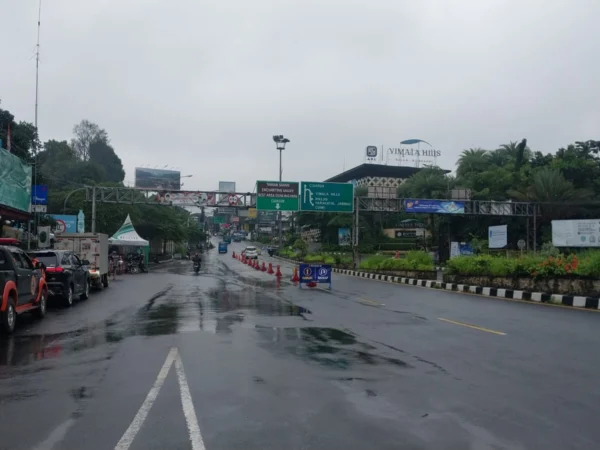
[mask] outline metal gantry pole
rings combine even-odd
[[[534,203],[533,208],[533,252],[536,253],[537,251],[537,235],[536,237],[537,231],[537,221],[538,205]]]
[[[353,231],[352,235],[353,241],[353,265],[355,269],[358,268],[360,257],[358,249],[359,243],[359,197],[354,197],[354,210]]]

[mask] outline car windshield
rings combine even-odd
[[[254,247],[248,247],[247,246],[246,251],[256,251],[256,248]]]
[[[42,253],[32,254],[30,256],[31,258],[35,258],[39,261],[45,265],[49,267],[53,267],[58,265],[58,258],[55,252],[46,252],[46,253]]]

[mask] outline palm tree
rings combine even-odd
[[[398,193],[399,197],[410,197],[430,199],[446,198],[449,190],[452,187],[453,179],[447,176],[445,172],[441,169],[436,167],[430,167],[421,170],[406,180],[406,182],[398,188]]]
[[[528,146],[527,148],[527,140],[523,139],[521,142],[511,141],[507,144],[502,144],[498,149],[491,153],[491,162],[496,165],[502,166],[510,162],[514,162],[517,171],[522,166],[525,161],[529,161],[532,157],[532,152]]]
[[[457,162],[457,176],[463,176],[472,172],[481,172],[487,169],[489,165],[489,152],[481,148],[471,148],[462,152]]]
[[[535,172],[532,177],[530,185],[524,189],[520,190],[509,190],[508,194],[512,197],[518,200],[540,202],[551,202],[555,203],[562,202],[571,202],[589,199],[594,193],[586,189],[577,189],[570,181],[566,180],[559,170],[545,167]]]

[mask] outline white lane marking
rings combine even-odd
[[[70,418],[55,428],[52,432],[46,439],[46,440],[37,445],[34,450],[52,450],[56,444],[62,441],[66,435],[68,431],[75,422],[75,419]]]
[[[170,368],[178,354],[177,348],[171,348],[154,384],[148,393],[142,405],[128,428],[120,440],[115,447],[115,450],[128,450],[137,434],[141,428],[147,416],[149,411],[157,397],[160,390],[169,372]]]
[[[183,411],[186,419],[189,435],[193,450],[205,450],[205,447],[200,430],[191,395],[185,373],[181,357],[178,353],[175,359],[175,367],[178,378],[180,389],[180,393]]]

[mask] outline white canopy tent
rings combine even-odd
[[[129,214],[124,223],[119,229],[109,240],[110,245],[126,246],[147,247],[149,246],[149,242],[139,236],[134,227],[132,223]]]

